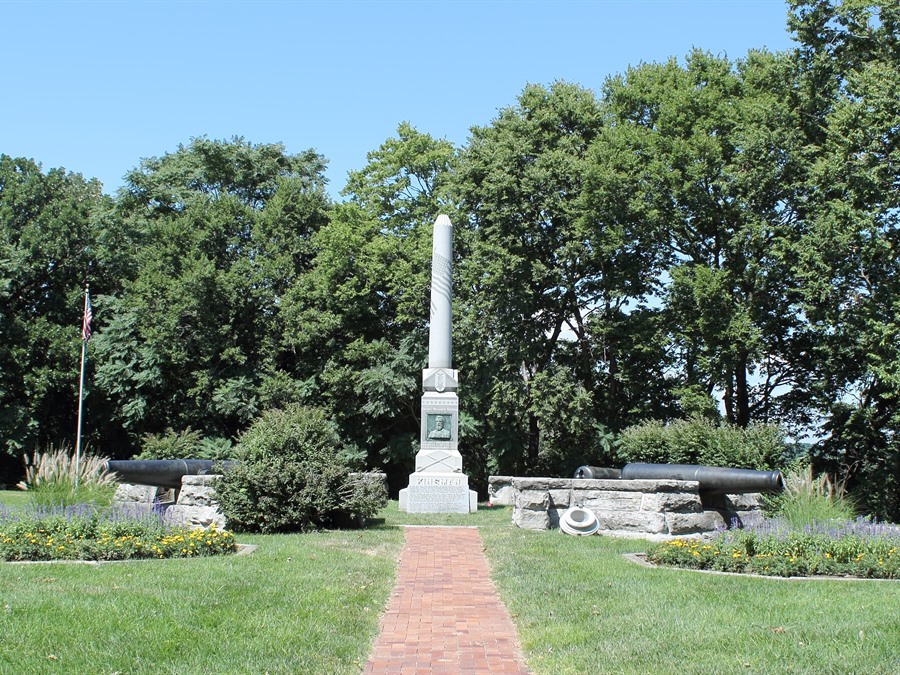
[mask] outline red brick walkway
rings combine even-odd
[[[364,672],[368,674],[429,675],[471,674],[502,675],[527,673],[514,626],[491,581],[481,538],[476,528],[452,527],[408,527],[406,531],[406,544],[401,558],[397,581],[386,612],[381,621],[380,632]]]

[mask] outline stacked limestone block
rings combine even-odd
[[[213,496],[213,484],[221,475],[187,475],[182,477],[182,485],[173,504],[172,491],[156,487],[123,483],[118,486],[114,498],[114,502],[139,510],[159,510],[164,512],[167,519],[176,524],[183,525],[196,529],[207,529],[212,526],[222,529],[226,524],[226,520]]]
[[[760,516],[760,495],[723,495],[715,497],[701,497],[698,491],[699,484],[695,481],[525,478],[512,478],[513,507],[513,522],[519,527],[529,529],[549,529],[558,527],[561,514],[574,505],[593,511],[598,518],[601,533],[650,536],[659,538],[702,534],[730,526],[735,519],[741,524]]]
[[[513,476],[489,476],[488,500],[494,505],[514,506],[515,494],[512,487]]]
[[[176,503],[167,510],[166,515],[175,523],[191,527],[195,529],[207,529],[213,526],[220,529],[225,528],[226,520],[214,498],[213,484],[222,476],[216,475],[184,475],[182,479],[182,486]]]

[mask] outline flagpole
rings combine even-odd
[[[81,444],[83,402],[84,374],[85,370],[86,350],[86,345],[90,335],[91,310],[89,296],[89,285],[85,285],[85,299],[82,330],[82,339],[81,362],[79,387],[78,410],[77,433],[75,459],[75,487],[77,488],[79,483],[80,469]]]

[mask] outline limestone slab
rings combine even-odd
[[[550,516],[547,511],[541,510],[516,509],[513,514],[513,521],[516,526],[524,529],[541,530],[546,530],[551,528],[551,521]]]
[[[550,504],[557,507],[568,508],[572,502],[572,491],[565,489],[550,489],[549,494]]]
[[[114,502],[127,503],[152,504],[157,496],[158,487],[124,483],[120,483],[117,487],[113,498]]]
[[[550,524],[550,528],[555,528],[559,527],[560,520],[565,512],[569,509],[568,505],[567,507],[563,507],[555,508],[553,507],[549,508],[547,512],[549,517]]]
[[[189,506],[178,504],[169,507],[166,511],[166,519],[176,524],[195,528],[202,528],[206,529],[213,526],[219,529],[226,527],[226,520],[223,514],[216,507],[210,506]]]
[[[488,489],[489,501],[496,505],[503,505],[512,506],[515,502],[515,492],[511,484],[512,478],[508,476],[491,476],[489,479]]]
[[[576,493],[576,498],[583,507],[596,511],[641,511],[642,494],[638,492],[611,492],[592,491],[584,495]]]
[[[410,475],[409,486],[401,491],[401,502],[407,512],[414,513],[470,513],[472,504],[472,496],[468,486],[468,477],[462,474],[454,473],[415,473]]]
[[[516,493],[515,506],[518,509],[541,509],[546,510],[550,505],[550,498],[548,490],[521,490]]]
[[[512,478],[512,484],[514,488],[521,491],[530,490],[543,490],[545,491],[553,489],[571,489],[572,485],[572,479],[552,478]]]
[[[661,534],[667,531],[666,517],[662,514],[653,513],[619,512],[596,512],[601,530],[620,530],[653,534]]]
[[[647,511],[661,512],[665,511],[672,512],[683,512],[687,513],[700,512],[704,509],[699,496],[699,494],[691,492],[686,493],[680,492],[664,492],[660,493],[643,493],[640,510]]]
[[[722,516],[716,511],[706,511],[699,513],[665,513],[667,531],[671,534],[676,535],[701,533],[714,531],[718,528],[726,528],[726,523]]]
[[[178,498],[177,504],[181,506],[208,506],[216,504],[214,486],[215,482],[221,476],[213,475],[207,475],[191,476],[189,475],[182,477],[182,486]]]
[[[759,493],[747,493],[743,494],[709,495],[703,497],[704,503],[712,508],[726,508],[738,511],[748,511],[761,509],[764,497]]]

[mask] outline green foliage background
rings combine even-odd
[[[320,405],[336,423],[343,445],[392,478],[396,490],[411,470],[418,437],[418,374],[425,364],[431,223],[442,212],[454,222],[454,365],[461,373],[461,449],[474,484],[483,489],[489,474],[568,474],[578,465],[614,462],[618,434],[636,424],[704,418],[743,428],[767,423],[815,440],[808,452],[817,469],[841,476],[865,512],[900,520],[899,219],[900,11],[894,1],[788,0],[786,14],[797,48],[778,54],[756,49],[735,60],[701,51],[611,75],[597,94],[573,83],[530,84],[488,125],[474,128],[464,148],[433,138],[404,121],[349,179],[341,204],[324,193],[324,157],[312,149],[291,156],[280,144],[201,138],[137,165],[116,198],[104,196],[97,181],[0,154],[0,469],[6,483],[15,483],[23,454],[70,437],[77,403],[78,326],[85,283],[91,283],[96,333],[88,345],[86,433],[93,447],[115,457],[133,456],[151,438],[194,431],[221,451],[265,411],[295,404]]]

